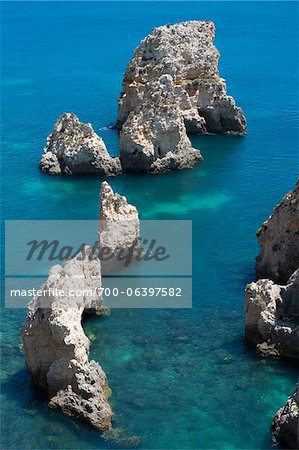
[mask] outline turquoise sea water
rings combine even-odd
[[[86,331],[95,334],[90,356],[100,362],[109,377],[116,424],[141,437],[143,449],[263,449],[271,446],[269,429],[272,417],[291,392],[298,376],[298,369],[290,362],[262,359],[244,340],[244,286],[254,278],[254,258],[258,250],[254,233],[285,192],[294,187],[298,166],[298,124],[297,117],[298,81],[298,4],[294,2],[200,2],[91,3],[71,2],[21,3],[2,3],[2,171],[3,219],[97,219],[100,178],[56,178],[41,174],[37,167],[45,140],[59,114],[71,110],[83,121],[91,122],[114,155],[118,152],[117,132],[107,129],[115,121],[122,76],[134,48],[154,26],[190,19],[210,19],[216,23],[216,44],[221,52],[220,73],[227,81],[228,91],[243,108],[248,120],[248,134],[244,137],[209,136],[192,138],[194,146],[201,149],[205,161],[195,169],[158,176],[125,175],[110,180],[113,187],[137,206],[142,219],[193,219],[193,310],[113,310],[109,319],[90,318],[85,326]],[[47,408],[46,399],[31,383],[22,353],[19,331],[26,311],[2,309],[1,399],[2,403],[2,446],[7,449],[95,449],[107,447],[96,432]]]

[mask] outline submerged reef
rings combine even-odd
[[[104,142],[95,132],[90,124],[81,123],[76,115],[72,113],[64,113],[59,118],[54,127],[53,132],[47,137],[47,144],[40,162],[40,169],[53,175],[64,174],[68,175],[81,174],[116,175],[121,173],[121,168],[119,158],[112,158],[109,154]]]
[[[285,196],[269,218],[262,226],[257,235],[261,248],[260,253],[256,259],[256,272],[257,278],[264,278],[250,284],[246,288],[246,326],[245,333],[247,338],[256,345],[258,350],[265,356],[271,356],[291,358],[297,361],[299,360],[299,196],[299,182],[297,182],[296,187]],[[285,406],[278,411],[272,423],[273,440],[284,448],[299,449],[299,399],[297,386],[295,392],[288,400]]]

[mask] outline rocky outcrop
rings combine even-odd
[[[130,113],[122,128],[120,135],[120,151],[122,167],[124,171],[141,172],[150,172],[154,173],[190,167],[202,159],[200,152],[192,147],[190,140],[187,136],[183,117],[176,102],[176,92],[182,90],[174,85],[171,75],[163,75],[158,79],[148,83],[145,88],[146,98],[146,102],[136,107],[134,112]]]
[[[99,253],[102,266],[102,274],[109,273],[126,266],[126,262],[131,264],[134,257],[138,254],[139,250],[140,224],[138,213],[136,207],[128,203],[127,198],[116,193],[114,193],[111,187],[107,182],[103,182],[101,187],[100,202],[99,238],[100,246]],[[127,259],[125,255],[130,255]]]
[[[257,278],[263,278],[246,286],[246,337],[255,344],[260,352],[266,356],[279,356],[299,360],[299,200],[299,182],[297,182],[295,189],[286,195],[257,233],[261,249],[256,261],[256,270]],[[299,445],[299,407],[298,384],[295,392],[288,400],[285,406],[278,411],[273,420],[272,426],[274,442],[279,444],[284,448],[297,449]]]
[[[76,174],[116,175],[121,173],[121,168],[119,158],[111,158],[103,141],[94,131],[90,124],[81,123],[76,115],[71,113],[64,113],[58,120],[54,127],[53,132],[47,137],[47,144],[40,162],[40,167],[42,171],[47,172],[54,175],[63,174],[71,175]]]
[[[263,279],[248,285],[246,289],[246,337],[255,344],[261,353],[267,356],[278,356],[299,359],[299,268],[289,280],[286,286],[277,285],[272,281],[267,279]]]
[[[82,319],[85,314],[95,313],[101,315],[104,310],[100,290],[102,283],[101,261],[92,248],[85,245],[83,250],[63,265],[55,265],[50,269],[47,281],[40,289],[41,295],[32,299],[28,306],[26,322],[21,331],[24,351],[29,370],[35,383],[49,394],[49,406],[75,418],[85,422],[103,433],[103,438],[113,445],[123,448],[132,448],[139,445],[141,438],[129,434],[121,428],[114,428],[111,424],[113,413],[108,401],[110,391],[105,373],[97,362],[88,360],[90,343],[82,327]],[[136,208],[128,203],[125,197],[113,192],[108,183],[102,183],[101,198],[100,235],[106,245],[116,251],[116,247],[127,249],[140,236],[140,225]]]
[[[56,265],[51,268],[47,281],[41,288],[46,294],[42,296],[36,297],[29,303],[26,322],[21,332],[24,350],[29,370],[36,384],[47,391],[50,397],[49,406],[63,411],[64,413],[84,421],[101,431],[109,429],[112,417],[112,411],[107,399],[109,390],[106,376],[99,364],[88,360],[90,342],[84,333],[81,322],[84,311],[96,310],[101,308],[101,297],[95,292],[101,285],[101,269],[99,260],[89,258],[91,250],[86,246],[84,251],[65,263],[64,266]],[[59,289],[66,293],[75,292],[75,296],[58,296]]]
[[[256,270],[257,278],[269,278],[274,281],[280,283],[286,283],[288,279],[299,266],[299,180],[295,188],[286,195],[275,209],[269,219],[265,222],[257,233],[258,239],[260,246],[260,252],[256,260]]]
[[[274,440],[282,446],[282,448],[297,449],[299,448],[299,384],[297,384],[295,391],[292,396],[290,396],[285,406],[280,409],[276,414],[273,420],[272,427]]]
[[[213,133],[244,133],[246,126],[246,121],[242,110],[236,106],[233,98],[227,95],[225,80],[219,77],[218,66],[219,53],[213,43],[215,35],[215,25],[209,21],[188,21],[156,28],[144,39],[136,49],[133,57],[128,65],[124,76],[122,90],[119,100],[117,127],[121,130],[130,114],[135,113],[139,117],[142,106],[152,101],[151,94],[148,84],[158,80],[163,75],[168,75],[173,81],[175,88],[176,109],[184,121],[187,132],[200,134]],[[163,103],[163,91],[161,101]]]

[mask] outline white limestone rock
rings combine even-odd
[[[258,278],[269,278],[278,283],[286,283],[288,279],[299,266],[299,180],[295,188],[284,196],[282,200],[276,207],[268,220],[264,222],[257,235],[260,246],[260,252],[256,259],[256,273]]]
[[[40,288],[50,293],[45,297],[36,297],[29,303],[26,322],[21,331],[25,356],[29,370],[36,384],[47,391],[50,397],[49,406],[60,409],[65,413],[85,421],[100,431],[106,430],[110,428],[113,413],[107,399],[109,391],[106,376],[100,366],[93,361],[88,360],[90,341],[84,333],[81,323],[83,312],[101,308],[101,297],[97,294],[96,289],[101,287],[101,268],[99,260],[89,258],[91,248],[85,247],[83,251],[62,266],[56,265],[51,268],[46,283]],[[67,293],[71,290],[79,294],[74,297],[62,297],[57,295],[58,290],[62,290]],[[91,291],[93,295],[85,293]]]
[[[254,283],[250,283],[246,288],[246,337],[257,346],[258,349],[266,356],[280,356],[290,358],[299,359],[299,268],[289,280],[286,286],[277,285],[273,281],[266,279],[262,279]]]
[[[145,86],[146,98],[146,102],[138,106],[129,115],[120,132],[120,157],[123,170],[127,172],[151,172],[153,173],[164,172],[175,169],[180,169],[192,166],[202,159],[200,152],[192,147],[192,144],[187,136],[183,117],[177,103],[176,99],[178,95],[184,96],[182,89],[174,85],[171,75],[162,75],[160,78],[149,83]]]
[[[118,257],[120,248],[125,256],[132,249],[133,256],[137,254],[139,250],[140,224],[138,213],[136,207],[128,203],[126,197],[114,192],[111,187],[107,182],[103,182],[101,186],[100,201],[101,206],[99,224],[99,236],[100,248],[106,248],[110,250],[112,258],[109,259],[101,258],[102,274],[110,273],[124,267],[125,259],[121,260]]]
[[[65,174],[69,175],[82,174],[116,175],[121,173],[121,168],[119,158],[112,158],[108,152],[104,142],[95,132],[90,124],[81,123],[76,115],[72,113],[64,113],[58,120],[54,127],[53,132],[47,137],[47,144],[40,162],[40,169],[51,174]]]
[[[181,93],[176,96],[179,111],[184,119],[187,132],[200,134],[211,133],[234,133],[243,134],[246,129],[246,121],[242,110],[236,106],[233,98],[227,95],[225,81],[219,76],[218,67],[219,51],[214,47],[215,27],[212,21],[188,21],[155,28],[140,44],[136,49],[133,57],[126,69],[123,81],[122,91],[119,98],[119,105],[117,127],[121,129],[132,111],[148,102],[147,84],[166,74],[171,76],[176,87],[180,88]]]

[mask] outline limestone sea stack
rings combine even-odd
[[[278,204],[269,218],[261,227],[257,234],[258,239],[260,246],[260,252],[256,259],[256,270],[257,278],[269,278],[274,281],[280,283],[286,283],[289,278],[299,266],[299,180],[294,189],[285,195],[281,202]]]
[[[100,431],[108,430],[111,425],[112,411],[108,401],[108,394],[109,390],[106,375],[98,363],[88,360],[90,342],[83,330],[81,322],[84,311],[96,310],[101,307],[101,297],[95,293],[93,296],[84,294],[73,297],[57,297],[58,290],[80,292],[89,290],[93,292],[101,286],[101,268],[99,259],[89,259],[90,248],[85,247],[83,251],[62,266],[56,265],[51,268],[47,281],[40,289],[50,293],[46,296],[36,297],[29,303],[26,322],[21,331],[25,355],[29,370],[36,384],[47,391],[49,395],[49,406],[61,410],[66,414],[86,422]]]
[[[109,154],[104,142],[95,132],[90,124],[81,123],[76,115],[72,113],[64,113],[55,124],[53,132],[47,137],[47,144],[40,162],[40,170],[54,175],[65,174],[69,175],[82,174],[116,175],[121,173],[121,168],[119,158],[112,158]]]
[[[285,406],[280,409],[276,414],[273,420],[272,426],[274,441],[280,444],[283,448],[294,449],[298,450],[299,446],[299,384],[297,384],[294,392],[287,401]]]
[[[136,107],[134,112],[130,113],[125,122],[120,133],[120,150],[122,169],[128,172],[150,172],[155,173],[190,167],[202,159],[200,152],[192,147],[192,145],[187,135],[182,114],[176,100],[177,92],[183,94],[180,88],[175,87],[171,75],[162,75],[161,77],[146,84],[144,91],[146,97],[145,102]]]
[[[107,259],[101,257],[102,274],[110,273],[119,269],[124,266],[125,262],[124,258],[132,249],[132,255],[135,256],[139,249],[140,227],[140,223],[138,213],[136,207],[128,203],[126,197],[114,192],[111,187],[107,182],[103,182],[101,186],[100,201],[99,236],[100,250],[104,248],[108,249],[111,253],[111,258]],[[122,253],[122,259],[118,258],[120,249]]]
[[[280,356],[290,358],[298,361],[299,357],[299,211],[298,193],[299,182],[297,182],[295,189],[286,195],[257,233],[258,238],[261,248],[260,253],[256,259],[256,272],[257,278],[264,278],[248,285],[246,289],[246,335],[265,356]],[[299,449],[299,407],[298,384],[294,393],[288,400],[285,406],[278,411],[273,420],[272,426],[274,442],[285,448]]]
[[[82,327],[83,315],[94,313],[101,315],[104,310],[100,293],[102,282],[101,262],[93,247],[85,246],[76,256],[60,265],[55,265],[50,269],[47,281],[40,289],[43,294],[32,299],[28,306],[26,321],[21,331],[25,356],[29,370],[35,383],[49,394],[49,406],[77,419],[83,421],[102,432],[102,437],[112,445],[124,448],[134,448],[140,444],[140,438],[129,434],[121,428],[114,428],[111,423],[113,415],[108,399],[110,391],[105,373],[98,363],[88,359],[90,343]],[[114,192],[106,181],[102,186],[101,197],[101,223],[100,230],[107,245],[122,247],[130,245],[135,238],[139,237],[139,222],[137,209],[128,203],[126,198]],[[107,234],[111,229],[105,225],[118,222],[117,233],[110,238]],[[119,221],[131,224],[131,228],[119,227]],[[62,290],[66,295],[58,295]]]
[[[193,148],[186,133],[206,134],[211,133],[231,133],[244,134],[246,127],[246,121],[242,110],[236,106],[232,97],[227,96],[225,81],[219,77],[218,66],[219,53],[213,44],[215,29],[214,23],[207,21],[190,21],[155,28],[137,47],[124,75],[122,90],[119,99],[118,117],[116,126],[120,131],[120,155],[123,171],[150,172],[155,173],[191,167],[202,159],[200,152]]]

